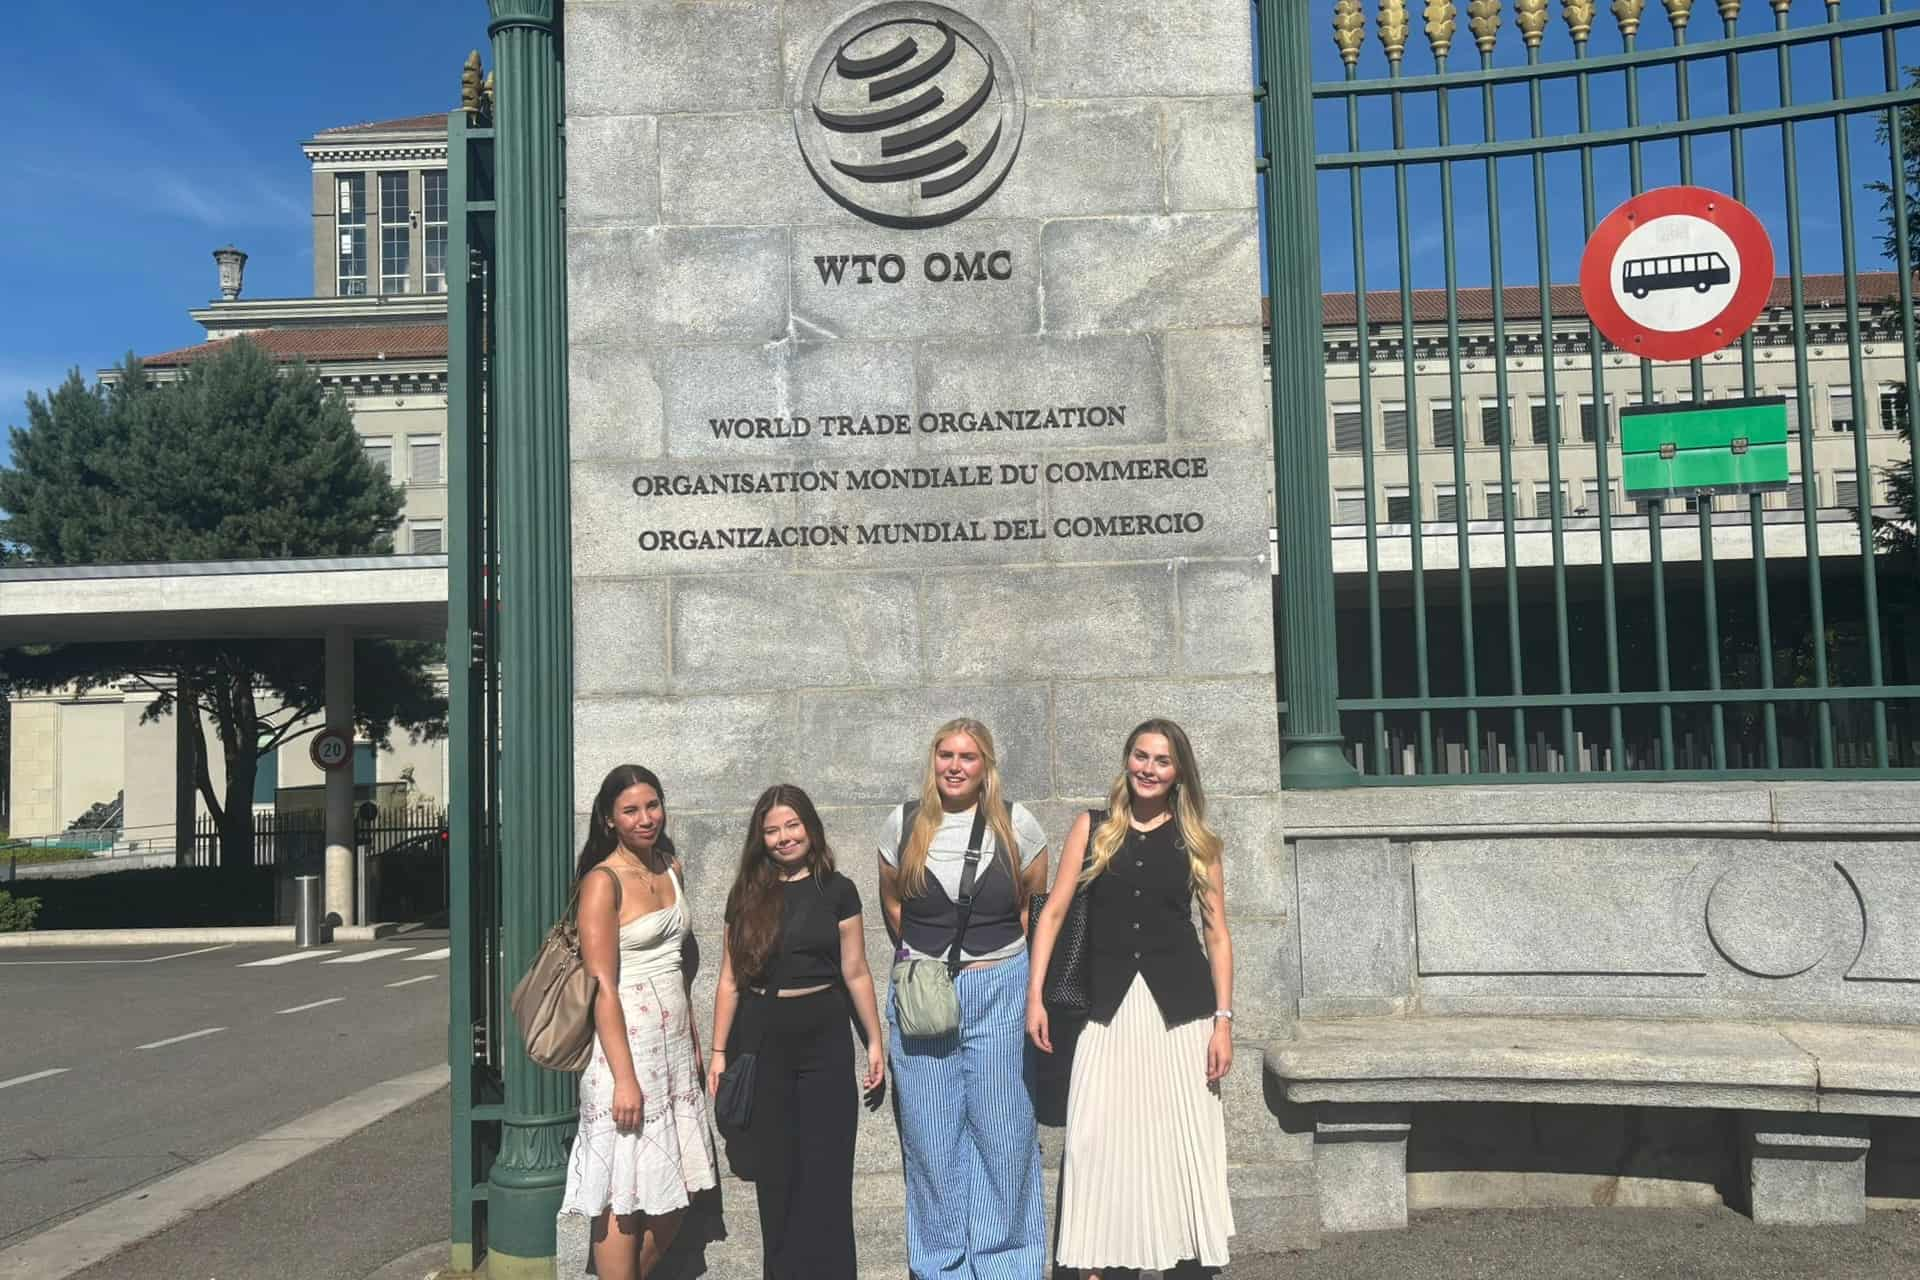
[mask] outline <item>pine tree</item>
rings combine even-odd
[[[28,427],[12,429],[12,464],[0,470],[0,538],[19,561],[49,565],[367,555],[390,552],[402,505],[401,492],[364,456],[346,402],[301,364],[283,369],[243,338],[186,368],[177,381],[157,382],[130,355],[104,385],[89,388],[77,371],[46,397],[28,396]],[[23,690],[129,681],[154,695],[143,719],[186,713],[193,724],[195,783],[220,828],[222,865],[252,864],[251,805],[259,757],[316,729],[325,705],[323,647],[318,639],[105,640],[6,652],[0,681]],[[362,640],[355,645],[355,711],[360,733],[383,745],[396,724],[418,737],[443,734],[446,707],[428,670],[440,655],[434,645]],[[221,741],[224,767],[218,786],[210,773],[204,735],[209,722]],[[184,709],[176,705],[176,689],[192,690]]]

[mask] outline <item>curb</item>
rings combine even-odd
[[[43,947],[90,947],[148,945],[277,943],[292,944],[296,941],[294,926],[282,926],[119,929],[33,930],[0,934],[0,949]],[[359,926],[338,926],[326,931],[325,942],[342,943],[374,941],[412,930],[419,926],[389,922]]]
[[[198,1211],[226,1199],[270,1175],[353,1134],[448,1085],[450,1068],[441,1065],[384,1081],[78,1215],[0,1253],[0,1280],[62,1280],[170,1227]]]

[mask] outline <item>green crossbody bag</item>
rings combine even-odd
[[[959,1006],[953,978],[961,966],[962,946],[972,911],[974,885],[982,854],[981,847],[985,832],[984,806],[979,806],[976,813],[968,844],[957,902],[957,929],[945,961],[907,957],[904,943],[893,967],[890,979],[901,1035],[917,1038],[936,1038],[955,1034],[960,1024]],[[903,830],[911,815],[903,812]]]

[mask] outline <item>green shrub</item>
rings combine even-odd
[[[93,857],[92,852],[84,848],[73,846],[28,846],[19,848],[0,851],[0,862],[11,859],[18,865],[27,865],[75,861]]]
[[[270,925],[275,923],[276,867],[256,866],[232,870],[215,868],[153,868],[128,870],[68,880],[35,880],[33,891],[43,899],[38,927],[44,929],[195,927]]]
[[[41,905],[40,899],[29,897],[16,898],[4,890],[0,890],[0,933],[29,930],[33,928],[35,919]]]

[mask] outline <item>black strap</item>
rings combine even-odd
[[[973,905],[973,891],[978,867],[982,857],[982,846],[986,825],[984,805],[976,805],[976,813],[969,839],[957,901],[958,916],[956,933],[947,958],[947,963],[950,973],[958,971],[961,966],[962,945],[970,919]]]

